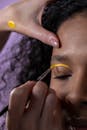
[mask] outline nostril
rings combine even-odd
[[[82,104],[80,105],[87,106],[87,101],[84,101],[80,103]]]
[[[66,97],[66,102],[69,103],[70,103],[77,106],[79,103],[80,105],[81,100],[80,95],[76,94],[71,94]]]
[[[67,105],[68,103],[70,106],[71,103],[69,99],[67,97],[65,101]]]

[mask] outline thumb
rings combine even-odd
[[[32,22],[30,27],[29,25],[29,29],[28,26],[26,29],[26,26],[22,27],[21,31],[24,31],[22,32],[26,34],[24,35],[29,35],[27,36],[35,38],[41,41],[46,44],[50,45],[54,47],[59,47],[59,41],[57,36],[53,33],[45,29],[40,25],[34,22]]]

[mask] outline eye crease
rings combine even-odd
[[[54,77],[54,79],[65,80],[70,79],[68,78],[72,76],[68,74],[66,75],[62,75]]]
[[[71,69],[70,68],[68,65],[64,64],[54,64],[49,67],[52,69],[56,67],[63,67]]]
[[[65,64],[53,64],[51,67],[51,68],[53,72],[54,77],[53,75],[54,80],[55,79],[64,80],[70,79],[68,78],[72,76],[71,70],[69,66]]]
[[[48,73],[51,73],[49,72],[55,69],[55,68],[62,67],[69,69],[71,68],[67,65],[65,64],[53,64],[49,67],[51,68],[49,68],[37,78],[37,81],[40,81],[44,79],[44,77],[46,77]]]

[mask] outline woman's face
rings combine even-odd
[[[67,65],[71,68],[59,67],[58,67],[52,70],[51,80],[51,84],[50,85],[56,92],[57,97],[62,101],[63,101],[63,104],[65,104],[66,109],[71,117],[73,116],[80,117],[82,120],[78,120],[77,124],[79,125],[77,126],[84,127],[81,125],[87,125],[87,21],[87,17],[85,17],[78,15],[80,16],[76,16],[71,19],[68,20],[62,24],[57,33],[60,40],[61,46],[59,49],[53,49],[51,64],[62,63]],[[86,117],[86,121],[82,119],[85,119]],[[85,129],[87,130],[87,128]],[[82,123],[83,122],[85,123]]]

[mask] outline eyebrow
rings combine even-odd
[[[69,57],[65,55],[56,55],[52,56],[51,62],[52,60],[52,62],[57,61],[64,62],[65,61],[69,61]]]

